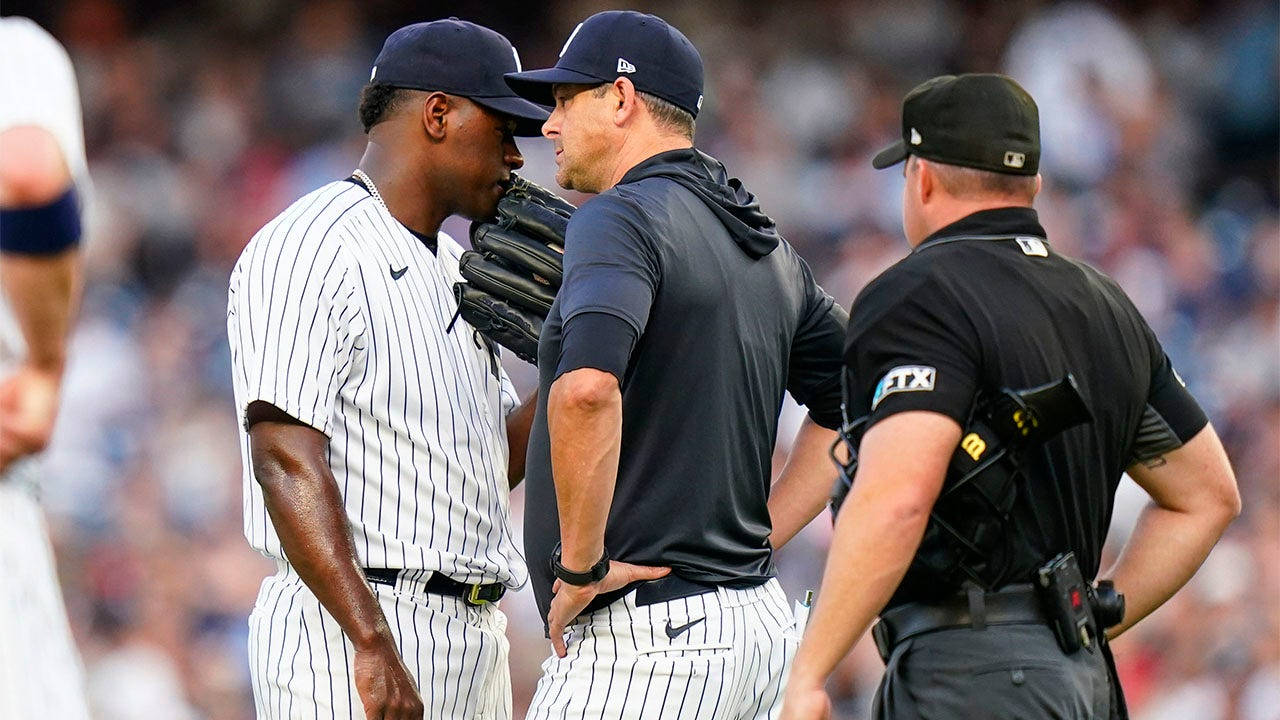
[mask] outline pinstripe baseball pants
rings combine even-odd
[[[677,718],[684,720],[763,720],[778,716],[787,672],[798,642],[785,595],[776,579],[758,587],[739,590],[722,588],[710,593],[637,607],[634,592],[575,622],[569,629],[566,658],[550,657],[542,666],[543,672],[527,716],[528,720],[547,720],[569,717],[632,719]]]
[[[510,720],[512,711],[505,615],[494,604],[475,608],[456,598],[425,592],[429,571],[402,573],[395,587],[373,585],[405,664],[417,683],[429,720]],[[265,579],[249,619],[249,648],[251,677],[257,715],[261,719],[363,719],[365,715],[352,678],[353,647],[334,620],[289,565],[281,562],[277,573]]]
[[[37,502],[26,489],[6,481],[0,481],[0,718],[44,717],[65,720],[87,720],[88,714],[82,666],[69,627],[54,565],[54,559],[43,515]]]

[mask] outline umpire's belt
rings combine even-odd
[[[479,584],[468,584],[457,581],[437,572],[433,572],[425,583],[425,590],[430,593],[459,598],[469,605],[482,606],[500,600],[505,593],[507,587],[501,583]],[[363,572],[370,583],[394,587],[401,571],[396,569],[364,568]]]
[[[1047,619],[1041,607],[1041,602],[1032,585],[1019,583],[994,592],[985,592],[975,588],[969,592],[938,603],[909,603],[895,607],[883,613],[871,632],[880,655],[887,664],[895,646],[909,638],[931,632],[948,629],[967,628],[982,630],[989,625],[1034,624],[1048,624]]]

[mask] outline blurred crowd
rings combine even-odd
[[[706,104],[698,122],[697,145],[719,158],[755,192],[831,294],[846,306],[869,279],[906,253],[899,220],[901,175],[871,170],[869,155],[897,136],[901,97],[913,84],[943,72],[1002,71],[1023,82],[1042,108],[1044,190],[1037,205],[1055,248],[1102,267],[1133,296],[1221,435],[1239,476],[1245,511],[1187,589],[1115,645],[1131,709],[1138,720],[1280,719],[1280,205],[1277,194],[1278,14],[1275,2],[1135,2],[1123,4],[920,0],[680,1],[635,4],[665,17],[691,37],[707,62]],[[246,617],[270,563],[250,550],[241,534],[241,478],[225,331],[226,286],[231,264],[256,229],[302,193],[350,173],[363,147],[355,103],[383,37],[400,24],[452,14],[489,25],[513,39],[527,68],[550,64],[576,21],[606,6],[595,0],[568,0],[547,8],[524,2],[397,3],[390,0],[206,0],[194,4],[142,0],[13,1],[4,13],[30,15],[67,45],[79,78],[93,187],[84,302],[72,344],[63,411],[48,458],[44,490],[67,601],[99,720],[143,718],[238,720],[252,715],[246,656]],[[549,647],[527,590],[508,597],[517,717],[521,717]],[[838,718],[866,718],[882,664],[864,641],[831,683]],[[795,597],[820,579],[830,524],[825,514],[779,555],[783,583]],[[1118,496],[1111,553],[1129,531],[1146,497],[1128,483]],[[554,163],[544,140],[521,140],[528,177],[552,185]],[[776,458],[780,468],[800,413],[787,405]],[[512,359],[509,370],[524,389],[534,381],[532,369]],[[465,225],[454,219],[445,230],[465,238]],[[516,490],[512,511],[519,517],[524,494]]]

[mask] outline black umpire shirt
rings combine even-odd
[[[630,170],[617,185],[584,204],[571,219],[566,240],[564,281],[543,328],[539,350],[540,397],[528,447],[526,474],[525,546],[537,602],[544,618],[549,608],[553,578],[548,561],[560,537],[547,422],[547,392],[558,375],[586,366],[609,371],[619,378],[622,395],[622,438],[616,487],[605,533],[605,545],[612,558],[639,564],[669,566],[683,578],[707,583],[759,583],[774,575],[767,503],[779,411],[785,390],[807,407],[815,421],[831,429],[839,427],[841,349],[848,316],[815,282],[807,265],[778,234],[753,197],[712,158],[692,148],[661,153]]]
[[[1101,271],[1053,252],[1032,208],[1012,207],[976,212],[931,235],[908,256],[870,283],[854,302],[844,351],[849,370],[850,417],[870,414],[869,426],[895,413],[913,410],[936,411],[965,425],[978,390],[1021,389],[1055,381],[1072,372],[1095,421],[1070,429],[1032,452],[1025,484],[1013,511],[1014,560],[1011,582],[1029,582],[1036,568],[1059,552],[1074,551],[1086,578],[1096,577],[1112,511],[1114,493],[1123,472],[1148,447],[1186,442],[1207,424],[1206,417],[1173,369],[1153,332],[1123,291]],[[932,597],[937,591],[907,578],[889,605]]]

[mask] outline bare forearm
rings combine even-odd
[[[33,254],[6,252],[0,260],[0,287],[8,299],[27,346],[27,365],[49,377],[60,378],[65,360],[66,339],[81,289],[79,250],[73,247],[54,254]],[[0,207],[17,210],[37,208],[53,202],[72,187],[72,179],[58,140],[46,128],[31,126],[14,126],[0,132]]]
[[[785,467],[779,479],[772,487],[768,504],[772,527],[770,542],[773,548],[781,548],[813,519],[826,506],[837,471],[829,456],[829,449],[836,436],[834,431],[821,427],[807,417],[798,431]]]
[[[301,465],[277,458],[262,462],[260,454],[255,454],[255,474],[264,491],[265,504],[286,556],[299,576],[357,647],[366,647],[390,639],[390,631],[378,602],[367,583],[357,560],[341,497],[335,481],[327,469]]]
[[[1118,561],[1109,574],[1119,592],[1125,595],[1125,613],[1122,623],[1106,631],[1109,637],[1115,637],[1131,627],[1165,602],[1192,577],[1221,535],[1224,525],[1221,520],[1210,516],[1174,511],[1150,503],[1144,510]]]
[[[1153,460],[1136,464],[1127,470],[1132,479],[1150,494],[1153,502],[1143,512],[1135,529],[1110,575],[1118,591],[1126,596],[1126,610],[1122,623],[1106,631],[1111,638],[1119,635],[1169,599],[1191,577],[1241,508],[1235,477],[1220,441],[1212,427],[1207,426],[1181,447]]]
[[[35,368],[57,375],[61,374],[65,360],[66,340],[80,293],[80,274],[79,251],[74,249],[50,256],[40,256],[6,253],[0,263],[0,284],[9,300],[28,348],[27,362]]]
[[[506,417],[506,429],[509,449],[508,468],[509,487],[514,488],[524,479],[528,441],[537,405],[537,394],[536,389],[522,404]]]
[[[839,515],[816,605],[795,660],[791,676],[798,682],[812,682],[819,686],[864,633],[899,585],[922,538],[928,512],[886,512],[865,493],[859,493],[856,484],[854,491]]]
[[[939,494],[949,457],[959,438],[960,426],[947,416],[925,411],[910,411],[894,415],[870,428],[861,443],[859,468],[847,500],[839,513],[818,600],[794,664],[790,683],[797,693],[821,688],[829,674],[864,633],[900,584],[920,543],[932,507]]]
[[[604,534],[615,485],[621,441],[621,395],[617,388],[590,401],[572,392],[558,381],[551,389],[548,400],[548,420],[551,445],[551,458],[560,522],[563,565],[574,570],[588,569],[599,560],[603,552]]]

